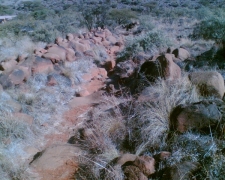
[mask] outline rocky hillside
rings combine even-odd
[[[225,52],[224,47],[225,41],[224,2],[220,0],[170,1],[166,0],[158,1],[90,1],[46,1],[4,1],[0,7],[0,15],[18,15],[15,19],[0,24],[0,140],[0,179],[9,180],[13,179],[30,180],[67,180],[71,179],[82,180],[141,180],[224,179],[224,164],[225,160],[224,147],[225,102],[224,104]]]

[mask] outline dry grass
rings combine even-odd
[[[156,85],[151,86],[144,90],[147,92],[146,96],[150,99],[136,107],[136,111],[135,116],[131,122],[130,126],[132,127],[133,131],[133,135],[131,135],[130,139],[134,139],[136,141],[135,144],[136,154],[140,154],[145,151],[146,151],[149,146],[154,147],[164,147],[165,143],[169,130],[169,120],[171,111],[179,104],[185,104],[198,101],[199,97],[197,93],[196,89],[189,81],[187,75],[175,82],[162,80],[158,81]]]
[[[35,48],[40,47],[44,47],[45,45],[46,44],[39,42],[41,43],[36,43],[32,42],[30,38],[26,36],[18,37],[17,37],[14,35],[8,35],[10,36],[0,39],[0,62],[8,58],[15,56],[17,57],[19,55],[25,55],[32,54]]]

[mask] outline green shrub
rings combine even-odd
[[[137,15],[134,11],[127,9],[112,9],[109,13],[109,17],[112,21],[113,20],[120,25],[123,24],[127,23],[132,19],[137,19]]]
[[[207,18],[199,23],[198,23],[194,29],[192,37],[197,39],[198,38],[203,38],[207,40],[225,41],[225,20],[223,17],[225,16],[225,12],[220,10],[218,10],[216,14],[211,17]]]
[[[11,140],[17,138],[25,138],[27,127],[27,125],[25,123],[21,122],[13,117],[12,117],[9,115],[1,115],[0,124],[0,141],[2,142],[8,139],[9,138]]]
[[[12,15],[14,12],[12,8],[8,7],[9,6],[0,5],[0,15]]]
[[[31,13],[32,16],[37,20],[44,20],[49,16],[53,16],[54,15],[54,11],[52,11],[48,9],[44,8],[45,9],[37,10]]]
[[[171,43],[169,39],[161,32],[153,30],[152,30],[143,35],[141,35],[138,37],[129,41],[128,39],[127,44],[127,45],[125,49],[118,54],[118,56],[117,56],[119,61],[127,60],[127,59],[131,58],[139,52],[144,51],[153,54],[156,52],[162,51],[160,50],[171,45]]]
[[[20,10],[33,12],[34,11],[41,10],[45,8],[45,6],[41,4],[41,1],[24,1],[20,3],[17,9]]]

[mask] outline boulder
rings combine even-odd
[[[56,54],[50,53],[48,52],[44,54],[40,57],[42,57],[46,59],[49,59],[53,62],[51,63],[56,63],[60,61],[60,57]]]
[[[108,71],[112,70],[112,68],[113,70],[116,65],[116,61],[113,59],[109,59],[108,61],[107,59],[104,65],[105,69]]]
[[[224,81],[224,80],[221,74],[217,72],[213,71],[207,71],[209,72],[201,71],[199,72],[194,72],[190,74],[189,73],[189,78],[192,83],[197,86],[201,95],[204,96],[214,96],[219,98],[223,98],[225,90]]]
[[[20,103],[16,101],[12,100],[9,100],[4,103],[8,106],[9,106],[12,111],[12,112],[16,113],[21,111],[22,109],[22,107]]]
[[[116,74],[120,76],[120,78],[125,78],[129,77],[134,73],[137,66],[136,65],[132,60],[128,60],[124,62],[119,62],[116,66],[115,68]]]
[[[31,76],[31,67],[27,66],[25,66],[19,65],[21,66],[17,66],[17,69],[21,70],[21,72],[22,70],[25,76],[24,79],[26,82]]]
[[[12,73],[9,75],[9,79],[12,84],[17,85],[22,83],[25,79],[25,77],[26,77],[24,72],[20,69],[14,69]]]
[[[124,173],[125,179],[130,180],[146,180],[149,178],[146,178],[154,173],[155,173],[155,162],[154,158],[145,155],[143,156],[139,156],[132,154],[124,154],[110,162],[109,166],[114,168],[114,169],[119,166],[123,168],[122,169]]]
[[[13,117],[17,120],[28,124],[28,125],[32,125],[34,119],[33,118],[33,117],[24,113],[16,112],[18,113],[13,113]]]
[[[76,97],[84,97],[90,95],[90,92],[88,90],[84,89],[76,93]]]
[[[0,69],[1,71],[10,72],[13,70],[14,70],[15,66],[16,68],[17,62],[15,59],[11,59],[6,61],[1,62],[0,67]]]
[[[70,41],[69,43],[69,47],[74,50],[74,51],[83,53],[84,52],[88,50],[90,50],[90,45],[84,44],[80,42],[79,41],[74,39],[75,40]]]
[[[121,166],[128,162],[132,162],[136,160],[137,156],[138,155],[130,154],[126,153],[128,154],[124,154],[117,158],[116,161],[116,165],[120,165]]]
[[[197,129],[199,130],[211,127],[215,127],[221,122],[222,116],[222,115],[219,108],[216,103],[217,102],[211,101],[205,101],[207,100],[195,103],[188,105],[180,105],[175,108],[171,114],[170,120],[171,122],[171,128],[180,132],[181,133],[183,133],[191,129]]]
[[[49,73],[53,71],[54,71],[54,69],[53,65],[51,61],[40,57],[36,57],[32,67],[32,72],[33,74],[42,73]]]
[[[183,179],[184,180],[195,179],[194,174],[198,169],[199,171],[200,165],[198,162],[183,161],[185,162],[178,163],[174,165],[173,166],[166,169],[161,179],[164,180],[179,180]]]
[[[147,78],[150,82],[155,82],[158,78],[162,78],[168,80],[175,80],[181,77],[181,70],[179,66],[173,62],[173,59],[171,54],[167,54],[160,56],[154,61],[147,61],[144,63],[142,65],[139,72],[140,76],[143,76]]]
[[[124,176],[124,180],[148,180],[148,179],[141,171],[138,167],[131,165],[129,166],[125,166],[124,170],[123,168]]]
[[[56,79],[53,75],[49,75],[47,78],[47,85],[50,86],[54,86],[58,84],[57,80]]]
[[[66,60],[66,49],[62,47],[58,46],[55,46],[51,47],[47,49],[48,53],[54,54],[58,56],[56,57],[60,58],[58,59],[64,61]]]
[[[47,50],[42,48],[38,48],[34,50],[34,54],[41,57],[43,54],[47,52]]]
[[[141,156],[137,157],[133,163],[135,166],[139,168],[144,175],[148,177],[149,176],[154,173],[155,173],[155,159],[149,156],[148,156],[144,155],[146,156]]]
[[[176,58],[177,58],[182,61],[183,61],[190,58],[190,54],[186,49],[182,48],[178,48],[174,50],[173,50],[172,54],[174,54]]]
[[[30,163],[30,169],[38,173],[39,175],[42,179],[55,180],[55,179],[59,180],[72,179],[74,175],[74,174],[78,169],[78,157],[83,154],[82,150],[79,148],[72,145],[65,144],[62,144],[58,145],[53,145],[49,147],[43,151],[36,154],[33,159]]]

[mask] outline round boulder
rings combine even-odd
[[[170,119],[171,121],[171,128],[172,130],[176,130],[181,133],[183,133],[191,129],[197,129],[199,130],[211,127],[217,127],[217,125],[221,122],[222,116],[220,109],[217,105],[217,103],[212,101],[205,101],[207,100],[195,103],[188,105],[181,105],[175,108],[171,115]]]
[[[221,74],[217,72],[213,71],[203,72],[205,71],[201,71],[199,72],[194,72],[190,74],[189,73],[189,78],[192,83],[198,87],[199,91],[202,96],[214,96],[219,98],[223,98],[225,91],[224,80]]]
[[[144,63],[142,65],[140,69],[139,73],[141,76],[145,76],[150,82],[154,82],[159,78],[167,79],[169,80],[173,80],[177,79],[181,77],[181,70],[179,66],[175,63],[173,61],[173,56],[170,54],[167,54],[160,56],[154,61],[147,61]]]

